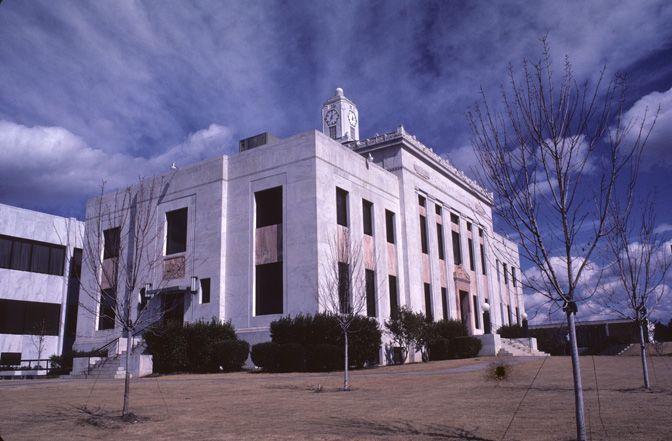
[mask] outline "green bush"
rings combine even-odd
[[[272,368],[263,366],[265,370],[315,370],[320,371],[342,369],[343,337],[337,316],[326,314],[306,315],[302,314],[294,317],[284,317],[271,323],[270,327],[272,342],[280,345],[297,344],[303,348],[303,358],[298,357],[299,353],[298,348],[284,348],[279,352],[264,348],[265,355],[280,357],[276,362],[264,361],[269,366],[276,366]],[[375,319],[362,316],[355,316],[349,328],[348,348],[349,364],[356,367],[362,367],[368,364],[373,364],[378,358],[378,354],[381,343],[382,334]],[[290,361],[291,357],[288,353],[294,353],[296,364]],[[327,353],[330,349],[334,353]],[[302,365],[301,359],[305,360]]]
[[[311,345],[306,346],[306,371],[319,372],[334,371],[343,369],[343,347],[324,343]]]
[[[478,338],[463,336],[465,337],[457,337],[451,340],[449,344],[449,350],[450,358],[471,358],[476,357],[481,348],[482,344]]]
[[[279,345],[279,355],[278,370],[281,372],[292,372],[303,371],[305,368],[305,350],[302,344],[296,343],[288,343]]]
[[[430,361],[445,360],[452,358],[450,351],[450,340],[442,337],[437,337],[429,346],[429,357]]]
[[[254,365],[268,371],[274,372],[279,370],[279,359],[280,345],[273,342],[264,342],[253,345],[251,349],[251,359]]]
[[[223,360],[225,356],[221,353],[216,355],[214,349],[216,345],[224,341],[238,340],[233,326],[228,322],[222,323],[214,319],[209,322],[199,322],[182,325],[171,322],[164,325],[157,326],[148,331],[144,335],[148,350],[153,356],[153,371],[159,373],[186,372],[194,372],[199,373],[219,371],[219,366],[224,366],[217,360]],[[236,360],[242,355],[232,355],[230,356]],[[243,347],[237,346],[241,353]]]
[[[526,337],[524,329],[518,325],[506,325],[508,326],[503,326],[498,329],[497,332],[501,337],[514,339],[517,338],[522,338]]]
[[[465,325],[462,322],[457,320],[444,319],[439,321],[432,324],[433,329],[433,333],[435,336],[435,338],[441,338],[449,340],[456,337],[460,337],[467,336],[467,333]]]
[[[223,340],[214,344],[212,357],[215,364],[218,366],[220,370],[227,372],[240,370],[247,359],[249,352],[249,343],[241,340]]]

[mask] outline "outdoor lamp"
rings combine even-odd
[[[145,297],[150,300],[153,296],[154,295],[150,292],[152,288],[152,284],[150,283],[145,283],[144,286]]]
[[[523,312],[521,316],[523,320],[527,320],[528,316],[526,312]]]
[[[198,293],[198,284],[199,280],[198,277],[194,276],[191,277],[191,281],[190,290],[192,294],[195,294],[197,291]]]
[[[490,304],[486,302],[485,301],[482,305],[482,308],[484,312],[489,312],[490,308]]]

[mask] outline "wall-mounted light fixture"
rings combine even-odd
[[[191,279],[190,291],[192,294],[196,294],[198,291],[199,285],[199,281],[198,277],[194,276],[192,276]]]

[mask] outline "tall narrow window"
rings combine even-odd
[[[460,241],[461,240],[460,235],[457,231],[452,231],[452,244],[453,248],[454,260],[455,265],[462,265],[462,257]]]
[[[520,314],[519,307],[516,307],[516,321],[518,326],[521,326],[521,318]]]
[[[373,205],[370,201],[362,200],[363,216],[363,233],[369,236],[373,236]]]
[[[418,201],[420,206],[425,207],[426,205],[426,198],[424,196],[420,195],[418,195]]]
[[[397,288],[397,277],[389,275],[388,278],[389,293],[390,307],[390,316],[394,319],[397,315],[399,310],[399,306]]]
[[[447,293],[447,289],[444,287],[441,288],[441,293],[442,309],[443,319],[446,320],[448,319],[448,314]]]
[[[497,258],[496,263],[496,267],[497,279],[499,283],[501,279],[500,272],[500,262]]]
[[[329,129],[329,135],[332,139],[336,139],[336,126],[330,126]]]
[[[516,268],[514,267],[511,268],[512,277],[512,281],[513,287],[517,287],[517,281]]]
[[[435,207],[435,212],[438,218],[441,218],[442,214],[442,209],[440,205],[436,204]]]
[[[438,255],[440,260],[444,260],[445,258],[444,245],[443,232],[443,228],[442,224],[438,223],[436,225],[437,231],[438,251]]]
[[[185,252],[187,245],[187,222],[188,208],[184,208],[166,213],[167,230],[166,243],[166,255],[170,255]]]
[[[200,279],[201,291],[201,303],[204,304],[210,303],[211,278],[203,278],[205,279]]]
[[[350,269],[348,264],[339,262],[338,265],[338,284],[339,306],[339,312],[343,314],[351,313],[350,296]]]
[[[486,259],[484,243],[483,245],[481,242],[480,247],[481,267],[483,275],[487,275],[486,266]]]
[[[395,243],[395,216],[393,212],[386,210],[385,209],[386,229],[387,242],[393,244]]]
[[[503,263],[503,272],[505,285],[508,285],[508,271],[507,264]]]
[[[428,254],[428,244],[427,229],[427,225],[425,216],[421,215],[419,217],[420,225],[421,241],[421,245],[422,253],[424,254]]]
[[[348,192],[340,188],[336,188],[336,194],[337,216],[337,224],[347,227],[348,225],[348,211],[347,207],[348,197]]]
[[[476,295],[474,295],[473,298],[474,319],[475,328],[478,329],[482,328],[481,327],[480,322],[480,310],[478,302],[478,299]]]
[[[99,309],[99,323],[98,328],[99,330],[114,329],[116,316],[116,289],[111,288],[102,290],[101,293]]]
[[[120,226],[115,228],[108,229],[103,231],[104,247],[103,258],[105,259],[118,257],[119,253],[120,243]]]
[[[367,307],[367,317],[376,317],[376,296],[375,275],[374,271],[366,269],[365,272],[365,276]]]
[[[512,320],[511,310],[511,306],[509,305],[507,305],[507,323],[510,324],[511,324]]]
[[[283,314],[284,281],[284,271],[282,255],[283,193],[282,185],[254,193],[256,209],[255,272],[255,315]],[[208,278],[207,300],[210,301],[210,282]]]
[[[426,319],[430,322],[434,320],[433,315],[433,308],[431,290],[431,285],[427,283],[424,284],[425,303]]]
[[[475,271],[475,267],[473,251],[473,240],[470,238],[468,238],[468,247],[469,259],[470,267],[471,271]]]

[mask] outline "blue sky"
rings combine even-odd
[[[524,57],[538,58],[540,50],[539,38],[547,33],[557,65],[569,54],[578,80],[593,80],[605,64],[609,75],[627,71],[630,79],[627,102],[630,114],[636,118],[647,108],[661,106],[661,114],[651,135],[640,185],[658,193],[660,229],[672,228],[672,208],[667,194],[672,158],[672,3],[666,1],[502,2],[358,1],[39,1],[4,0],[0,5],[0,202],[80,218],[86,198],[96,193],[102,178],[113,188],[133,182],[139,176],[165,171],[171,163],[184,164],[237,150],[237,140],[267,130],[281,137],[320,127],[320,106],[339,86],[359,106],[362,137],[389,131],[402,124],[426,144],[466,170],[474,164],[465,112],[477,100],[481,86],[490,99],[497,99],[508,61],[518,65]]]

